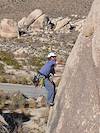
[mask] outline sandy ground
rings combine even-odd
[[[18,20],[25,16],[26,16],[32,11],[37,8],[42,9],[44,12],[45,13],[52,17],[65,16],[63,17],[67,16],[70,16],[72,14],[76,14],[80,16],[82,16],[87,15],[90,9],[91,5],[93,1],[94,0],[0,0],[0,19],[5,18],[15,18],[13,19]]]

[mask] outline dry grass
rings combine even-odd
[[[21,67],[21,66],[14,57],[14,55],[8,52],[4,51],[0,51],[0,61],[2,61],[8,65],[12,66],[16,69],[20,69]]]
[[[28,60],[29,64],[30,65],[35,66],[35,71],[38,71],[44,64],[44,58],[42,57],[33,56]]]
[[[4,67],[4,66],[1,62],[0,65],[0,75],[4,73],[5,72]]]

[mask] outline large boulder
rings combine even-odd
[[[63,27],[69,23],[70,19],[67,17],[57,22],[56,26],[54,30],[55,31],[59,30]]]
[[[95,0],[92,7],[89,15],[83,28],[83,30],[80,34],[74,47],[66,63],[64,72],[62,78],[62,79],[59,85],[57,95],[55,101],[55,105],[51,115],[50,116],[48,121],[47,132],[45,133],[61,133],[59,132],[66,133],[99,133],[99,103],[100,80],[100,41],[99,37],[100,31],[100,2],[99,0]]]
[[[26,21],[26,17],[23,17],[18,23],[18,28],[20,29],[24,27]]]
[[[25,23],[24,24],[26,28],[27,26],[27,28],[38,18],[42,15],[42,11],[39,9],[35,9],[34,11],[30,13],[26,19]]]
[[[18,33],[19,35],[18,31],[18,27],[16,22],[12,19],[3,19],[2,21],[1,19],[0,28],[0,35],[1,37],[10,38],[18,37]]]
[[[43,29],[45,28],[43,27],[48,25],[49,17],[46,15],[44,14],[42,15],[38,18],[36,19],[34,23],[32,23],[31,27],[33,30],[36,29]]]

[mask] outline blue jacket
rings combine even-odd
[[[54,67],[56,64],[56,62],[51,60],[47,62],[39,71],[39,73],[45,75],[43,76],[49,77],[49,75],[51,72],[54,76],[55,73],[55,71]]]

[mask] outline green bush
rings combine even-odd
[[[28,60],[29,64],[30,65],[35,66],[35,71],[38,71],[44,64],[44,59],[45,58],[41,57],[34,56],[32,57]]]
[[[8,65],[10,65],[14,67],[16,69],[20,69],[21,67],[21,66],[14,57],[14,55],[8,52],[2,51],[0,51],[0,60],[4,62]]]
[[[0,75],[0,82],[3,83],[8,83],[8,82],[5,76],[4,75]]]
[[[0,65],[0,75],[4,73],[5,72],[4,67],[4,66],[1,62]]]

